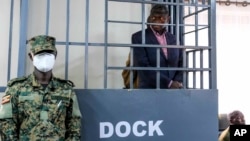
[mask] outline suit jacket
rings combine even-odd
[[[157,47],[134,47],[134,66],[137,67],[156,67],[157,65]],[[182,67],[183,61],[182,53],[182,49],[176,48],[168,48],[168,58],[166,58],[161,48],[160,51],[160,67]],[[138,70],[139,82],[139,88],[147,88],[149,89],[156,88],[156,72],[158,71],[152,70]],[[168,88],[169,83],[170,85],[171,80],[176,81],[182,82],[183,76],[183,75],[182,71],[170,70],[164,70],[160,71],[160,87],[161,89]],[[151,28],[147,28],[145,31],[145,43],[147,44],[151,44],[160,45]],[[132,35],[132,44],[142,44],[142,31],[138,31]],[[166,32],[165,34],[168,46],[169,45],[176,45],[176,40],[175,36],[170,33]]]

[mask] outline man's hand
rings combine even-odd
[[[183,87],[182,83],[181,83],[177,81],[173,81],[170,87],[170,89],[181,89]]]

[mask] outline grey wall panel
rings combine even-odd
[[[83,117],[82,120],[82,141],[201,141],[199,140],[208,141],[215,141],[218,137],[218,91],[216,90],[130,90],[76,90]]]

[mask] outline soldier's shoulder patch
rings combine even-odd
[[[25,76],[21,77],[12,79],[10,81],[9,80],[7,85],[9,86],[9,87],[15,84],[15,83],[24,81],[28,78]]]
[[[2,97],[1,104],[2,105],[10,102],[11,95],[6,95]]]
[[[67,80],[59,78],[54,78],[60,82],[65,83],[71,86],[72,87],[74,87],[75,86],[73,82],[71,80]]]

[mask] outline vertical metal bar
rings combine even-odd
[[[134,60],[133,62],[134,58],[134,49],[132,48],[130,48],[130,77],[129,75],[130,79],[130,89],[133,89],[134,87],[133,83],[134,85],[133,79],[134,81],[133,77],[134,79],[134,72],[135,71],[131,70],[131,67],[135,66],[134,65]]]
[[[186,71],[186,75],[187,73],[186,78],[186,84],[187,82],[186,87],[189,88],[189,81],[188,81],[190,77],[190,72],[188,71]],[[188,69],[189,66],[189,60],[190,52],[187,52],[186,61],[186,65]],[[185,86],[185,85],[184,84],[184,86]]]
[[[105,43],[104,48],[104,89],[108,88],[107,87],[107,61],[108,49],[107,45],[108,41],[108,0],[105,0],[105,25],[104,30],[105,28],[104,34],[105,38],[104,36],[104,45]]]
[[[179,39],[180,35],[180,28],[179,30],[180,26],[179,24],[180,20],[180,5],[179,0],[177,0],[176,11],[176,18],[175,16],[176,20],[176,40],[177,38],[176,44],[179,45],[180,45],[180,37]]]
[[[49,33],[49,25],[50,11],[50,0],[47,0],[47,4],[46,15],[46,35],[50,34]]]
[[[171,4],[169,12],[171,13],[170,17],[171,16],[170,18],[172,19],[170,21],[172,26],[170,28],[170,33],[172,33],[173,35],[174,31],[174,24],[173,26],[174,22],[174,6],[172,5]],[[173,3],[173,0],[171,0],[171,3]]]
[[[156,64],[157,62],[156,67],[157,67],[156,74],[156,89],[160,89],[160,72],[162,71],[158,70],[161,68],[160,63],[160,49],[162,48],[157,47],[156,55],[157,57]]]
[[[187,56],[185,49],[182,50],[183,58],[183,66],[181,67],[186,68],[187,68],[187,59],[188,61]],[[186,89],[187,87],[187,71],[183,71],[183,89]]]
[[[196,70],[192,71],[193,75],[193,88],[196,88]],[[196,51],[191,52],[193,53],[193,67],[195,70],[196,66],[196,61],[195,63],[196,59]]]
[[[209,44],[211,47],[211,51],[209,51],[209,67],[210,67],[212,71],[209,74],[209,84],[210,84],[209,88],[212,89],[217,89],[217,80],[216,63],[216,0],[207,1],[209,2],[207,3],[210,4],[209,13],[208,11],[209,17],[208,15],[209,21],[209,26],[210,24],[209,33]]]
[[[84,75],[84,87],[85,89],[88,88],[88,58],[89,58],[88,54],[88,50],[89,36],[89,0],[86,0],[85,9],[86,9],[85,24],[85,62],[84,66],[85,70]]]
[[[200,88],[203,89],[204,89],[204,83],[203,70],[201,70],[200,73]],[[200,68],[203,69],[203,57],[204,53],[203,55],[203,50],[200,50]]]
[[[8,68],[7,81],[11,80],[10,79],[11,67],[11,62],[12,58],[11,60],[12,46],[12,36],[13,22],[13,14],[14,8],[13,10],[14,6],[14,0],[11,0],[10,15],[10,20],[9,35],[9,41],[8,56]]]
[[[67,5],[66,9],[67,7],[66,13],[67,11],[66,16],[66,45],[65,60],[65,79],[68,79],[68,67],[69,53],[69,27],[70,21],[69,23],[70,19],[70,0],[67,0]]]
[[[28,16],[27,18],[28,14],[28,0],[21,0],[21,8],[20,13],[21,11],[20,20],[20,31],[19,46],[18,63],[18,68],[17,77],[21,77],[21,76],[25,75],[26,67],[25,69],[26,65],[25,61],[26,59],[26,46],[27,30],[27,22]]]
[[[189,6],[188,9],[188,14],[191,14],[192,10],[191,12],[191,6]],[[188,0],[188,3],[191,4],[191,0]]]
[[[186,49],[187,48],[183,48],[183,66],[181,67],[186,68],[187,68],[188,64],[187,61],[188,63],[188,55],[186,51]],[[188,73],[185,69],[185,71],[183,71],[183,88],[186,89],[188,85],[188,81],[187,83],[188,77]],[[184,26],[183,26],[181,32],[181,40],[180,44],[184,46],[185,47],[185,38],[184,36],[186,35],[182,34],[185,32],[185,26]],[[185,14],[185,6],[182,6],[181,11],[181,21],[179,21],[183,23],[181,24],[185,25],[185,20],[183,17]],[[184,2],[186,1],[182,0],[182,3],[186,3]]]
[[[198,46],[198,35],[199,37],[198,32],[198,13],[197,15],[198,7],[198,0],[195,0],[195,14],[196,12],[195,17],[195,46]],[[195,77],[194,82],[195,85],[194,85],[196,89],[196,82],[197,84],[196,80],[196,76],[197,72],[195,69],[194,74],[194,79]],[[194,53],[195,56],[194,61],[194,65],[195,67],[193,68],[196,68],[196,52],[197,54],[196,50]]]
[[[143,0],[142,4],[141,2],[142,9],[141,7],[142,12],[141,10],[142,14],[142,44],[145,44],[145,24],[143,23],[145,20],[145,0]]]
[[[157,70],[157,72],[156,76],[157,74],[156,79],[156,89],[160,89],[160,71],[161,70]],[[157,53],[156,51],[157,55],[157,68],[160,69],[161,65],[160,67],[160,49],[161,48],[157,47]]]

